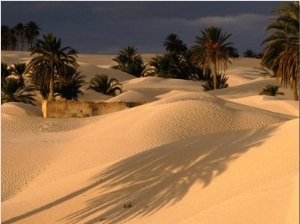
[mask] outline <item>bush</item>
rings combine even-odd
[[[23,81],[19,79],[11,78],[6,78],[2,80],[1,81],[1,104],[11,102],[20,102],[28,104],[35,105],[35,95],[34,88],[31,84],[27,85],[24,85]]]
[[[96,91],[107,95],[116,96],[118,92],[119,93],[122,93],[122,86],[117,79],[113,78],[111,78],[109,79],[107,74],[96,74],[95,77],[90,80],[90,84],[88,88],[88,89],[92,89]]]
[[[72,74],[71,72],[70,75],[69,80],[62,82],[62,84],[57,81],[56,80],[54,88],[55,94],[55,96],[60,96],[68,100],[72,100],[72,99],[77,101],[79,96],[78,97],[79,94],[83,95],[84,94],[82,90],[80,89],[85,83],[84,79],[85,77],[84,75],[80,75],[80,72],[73,70]]]
[[[280,86],[273,84],[269,84],[265,86],[259,94],[260,95],[276,96],[277,95],[284,95],[284,93],[280,92],[279,91]]]
[[[227,82],[228,78],[228,77],[223,74],[224,75],[219,74],[218,73],[216,77],[217,79],[217,84],[216,82],[217,89],[227,88],[228,86]],[[214,90],[213,78],[214,77],[210,75],[208,79],[206,80],[205,84],[202,85],[204,91],[207,91]]]

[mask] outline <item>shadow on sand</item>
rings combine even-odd
[[[67,223],[121,223],[136,217],[146,216],[154,213],[166,206],[171,206],[181,200],[187,193],[190,187],[197,181],[201,182],[204,189],[212,182],[216,176],[221,175],[228,167],[229,163],[238,158],[252,147],[256,147],[262,144],[264,139],[268,138],[276,128],[276,126],[269,126],[255,130],[253,129],[227,132],[201,136],[158,147],[133,156],[112,165],[91,179],[91,184],[86,187],[65,196],[57,200],[22,215],[10,219],[3,222],[4,224],[11,223],[25,219],[28,217],[49,209],[84,193],[90,191],[97,192],[98,196],[86,201],[86,207],[63,218],[58,222]]]
[[[259,146],[268,135],[273,131],[274,127],[265,127],[257,131],[253,130],[245,130],[237,132],[225,132],[222,134],[203,136],[178,142],[163,146],[138,154],[113,165],[93,178],[94,182],[103,181],[96,189],[100,195],[88,201],[86,208],[68,216],[65,218],[68,223],[79,223],[83,220],[89,220],[84,222],[89,224],[101,221],[101,223],[121,223],[138,216],[145,216],[156,212],[164,206],[170,206],[181,200],[187,193],[189,189],[196,181],[200,181],[204,188],[210,184],[216,176],[221,175],[227,168],[229,163],[236,159],[252,147]],[[89,217],[95,214],[100,214],[95,218],[89,219]],[[215,142],[211,142],[214,137],[219,138]]]

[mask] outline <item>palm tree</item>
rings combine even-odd
[[[262,65],[274,71],[275,76],[276,75],[277,79],[281,78],[281,82],[286,88],[289,83],[294,94],[294,99],[297,100],[299,99],[298,93],[299,73],[299,2],[285,2],[282,6],[271,11],[273,13],[278,13],[278,17],[274,19],[274,22],[268,25],[265,29],[267,31],[274,29],[274,31],[270,34],[267,37],[261,44],[265,44],[262,61]]]
[[[183,42],[176,34],[172,33],[173,34],[169,34],[166,39],[163,43],[163,47],[164,46],[166,51],[170,53],[182,54],[183,53],[187,50],[187,46]]]
[[[28,48],[28,50],[31,50],[33,46],[33,44],[39,34],[39,30],[41,30],[37,24],[35,22],[31,21],[30,22],[26,24],[25,29],[25,36],[27,40]]]
[[[229,56],[229,52],[228,47],[233,43],[224,43],[232,34],[222,33],[221,28],[212,26],[205,28],[205,32],[201,30],[201,36],[196,36],[196,44],[192,48],[193,54],[192,59],[195,63],[199,63],[205,71],[212,66],[213,67],[214,83],[214,89],[216,89],[217,78],[217,74],[219,73],[220,66],[222,66],[226,69],[228,61],[230,64]]]
[[[15,33],[20,47],[20,50],[23,51],[23,48],[25,40],[25,32],[26,26],[22,23],[18,23],[14,28]]]
[[[125,72],[133,75],[137,77],[141,77],[145,68],[142,58],[137,52],[137,48],[136,48],[133,46],[125,46],[120,50],[118,55],[112,60],[115,61],[119,64],[115,66],[112,66],[113,69],[118,69]]]
[[[69,68],[71,69],[68,69],[68,75],[70,80],[68,80],[62,83],[56,82],[55,83],[55,95],[58,95],[68,100],[72,100],[73,99],[77,101],[78,99],[78,94],[84,95],[82,94],[84,94],[82,90],[79,89],[85,84],[84,78],[86,77],[84,75],[80,75],[80,72],[73,68]]]
[[[13,78],[6,78],[1,81],[1,104],[9,102],[20,102],[35,105],[34,103],[35,99],[34,98],[35,94],[34,92],[35,88],[31,85],[25,87],[21,81],[21,80]]]
[[[5,25],[2,25],[1,28],[1,50],[15,50],[17,45],[17,39],[15,34],[15,30]]]
[[[120,93],[122,93],[122,86],[118,81],[118,80],[114,78],[108,79],[108,75],[104,74],[96,74],[95,77],[90,80],[90,84],[88,88],[88,89],[92,89],[98,92],[108,95],[115,96],[119,90]]]
[[[10,30],[9,26],[3,25],[1,25],[1,50],[8,50],[8,46],[9,44],[8,45],[9,40],[8,42],[9,36],[9,28]]]
[[[40,88],[47,88],[44,86],[49,85],[49,89],[48,100],[53,102],[54,98],[54,80],[56,76],[61,82],[68,78],[67,68],[72,67],[77,68],[78,66],[76,59],[77,55],[77,51],[70,47],[62,47],[61,39],[57,39],[52,33],[49,33],[44,35],[43,34],[44,40],[38,40],[33,49],[31,55],[38,54],[28,63],[28,68],[32,76],[34,83],[38,83]]]
[[[15,63],[11,66],[10,66],[8,70],[11,75],[15,75],[21,82],[21,83],[24,87],[25,83],[25,79],[24,77],[25,75],[27,70],[26,67],[26,63]]]

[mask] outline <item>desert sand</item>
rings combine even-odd
[[[258,95],[262,88],[270,83],[276,83],[276,79],[262,76],[255,67],[259,67],[259,60],[242,58],[232,62],[226,71],[229,88],[206,92],[202,91],[201,82],[150,77],[137,78],[109,67],[114,64],[112,55],[86,55],[80,54],[78,58],[81,74],[85,74],[87,83],[96,73],[106,73],[122,82],[124,93],[115,97],[106,96],[83,87],[85,93],[79,100],[96,101],[131,101],[148,102],[140,106],[104,115],[85,118],[42,118],[41,107],[17,103],[6,103],[1,106],[1,167],[2,223],[38,224],[43,223],[113,223],[212,224],[299,224],[299,102],[294,100],[290,89],[279,88],[286,95],[280,96],[270,96]],[[10,64],[16,62],[27,62],[31,59],[28,52],[2,52],[1,61]],[[155,55],[144,55],[146,61]]]

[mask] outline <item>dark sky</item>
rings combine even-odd
[[[46,33],[51,32],[61,39],[64,46],[70,46],[76,49],[81,53],[100,54],[117,54],[122,47],[132,45],[138,48],[138,53],[164,53],[163,42],[170,33],[176,33],[190,48],[195,42],[195,36],[199,36],[201,30],[208,26],[216,26],[221,27],[223,31],[233,35],[227,41],[235,43],[234,47],[238,49],[238,53],[242,56],[247,49],[251,49],[257,52],[261,51],[261,43],[267,34],[263,28],[271,22],[270,18],[277,16],[269,12],[283,4],[279,1],[173,1],[77,1],[18,1],[1,1],[1,25],[14,26],[19,22],[26,23],[30,21],[36,22],[41,28],[39,39]]]

